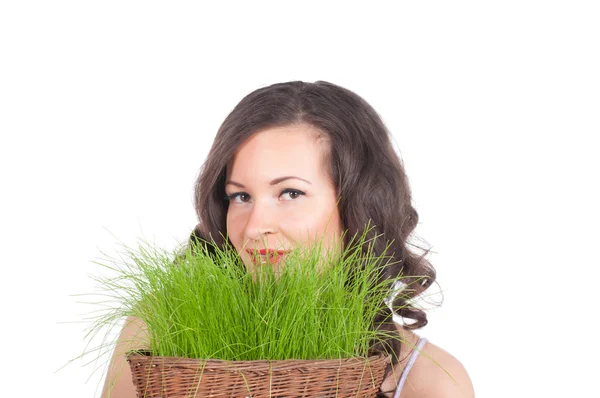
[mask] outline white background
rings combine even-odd
[[[467,368],[479,397],[591,396],[598,392],[598,327],[591,324],[598,314],[599,147],[596,140],[600,132],[600,14],[595,2],[567,1],[423,1],[393,6],[327,2],[277,3],[245,2],[208,6],[193,2],[117,1],[4,1],[0,7],[0,66],[1,288],[2,396],[93,397],[101,379],[80,361],[54,372],[85,349],[83,315],[92,309],[70,295],[93,290],[89,275],[101,271],[92,261],[117,249],[117,238],[130,244],[143,235],[168,248],[187,238],[196,221],[192,203],[192,185],[220,123],[244,95],[264,85],[287,80],[327,80],[353,90],[371,103],[384,119],[405,162],[420,219],[416,234],[432,245],[431,261],[438,269],[438,280],[446,301],[429,315],[430,324],[419,332],[457,357]]]

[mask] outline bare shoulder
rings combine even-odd
[[[425,398],[474,398],[474,392],[471,380],[465,368],[459,360],[439,346],[427,341],[423,347],[408,375],[401,392],[400,398],[414,398],[418,397]],[[388,396],[392,396],[413,349],[419,341],[419,336],[413,332],[399,326],[398,330],[404,342],[401,349],[399,362],[385,379],[381,387],[381,392],[388,392]]]
[[[145,324],[138,318],[132,317],[128,317],[125,321],[114,350],[107,372],[101,398],[136,398],[136,393],[130,369],[127,363],[125,354],[130,350],[139,349],[143,349],[148,347],[149,338]]]

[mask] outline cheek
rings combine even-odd
[[[253,265],[251,261],[248,257],[247,253],[241,251],[243,247],[244,243],[243,230],[244,217],[240,214],[236,214],[236,212],[228,212],[226,218],[226,223],[227,233],[228,237],[234,248],[239,254],[244,264],[248,270],[253,270]]]
[[[328,206],[312,206],[312,207],[295,212],[286,217],[282,218],[281,226],[287,233],[288,237],[300,243],[306,244],[313,243],[317,240],[322,239],[328,240],[339,235],[339,218],[337,211]]]
[[[230,240],[236,249],[240,249],[238,248],[241,247],[241,223],[240,216],[228,211],[227,213],[226,222],[227,234]]]

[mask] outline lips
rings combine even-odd
[[[288,251],[284,250],[264,249],[257,250],[249,249],[245,249],[250,255],[254,265],[264,265],[269,264],[274,265],[281,261],[281,260]]]

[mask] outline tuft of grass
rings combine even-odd
[[[381,314],[396,282],[402,277],[380,281],[380,274],[390,258],[373,253],[373,245],[377,237],[367,240],[368,229],[360,236],[355,236],[347,249],[322,250],[322,243],[306,248],[298,248],[287,254],[283,268],[261,266],[251,273],[247,272],[237,252],[232,247],[218,248],[211,255],[203,245],[190,246],[182,253],[170,252],[143,242],[135,249],[125,248],[125,255],[118,261],[99,263],[110,270],[113,276],[96,279],[110,303],[94,321],[90,333],[125,317],[132,316],[140,318],[148,328],[149,348],[153,355],[208,359],[239,360],[334,359],[354,357],[368,357],[373,343],[397,334],[376,330],[374,323],[376,316]]]

